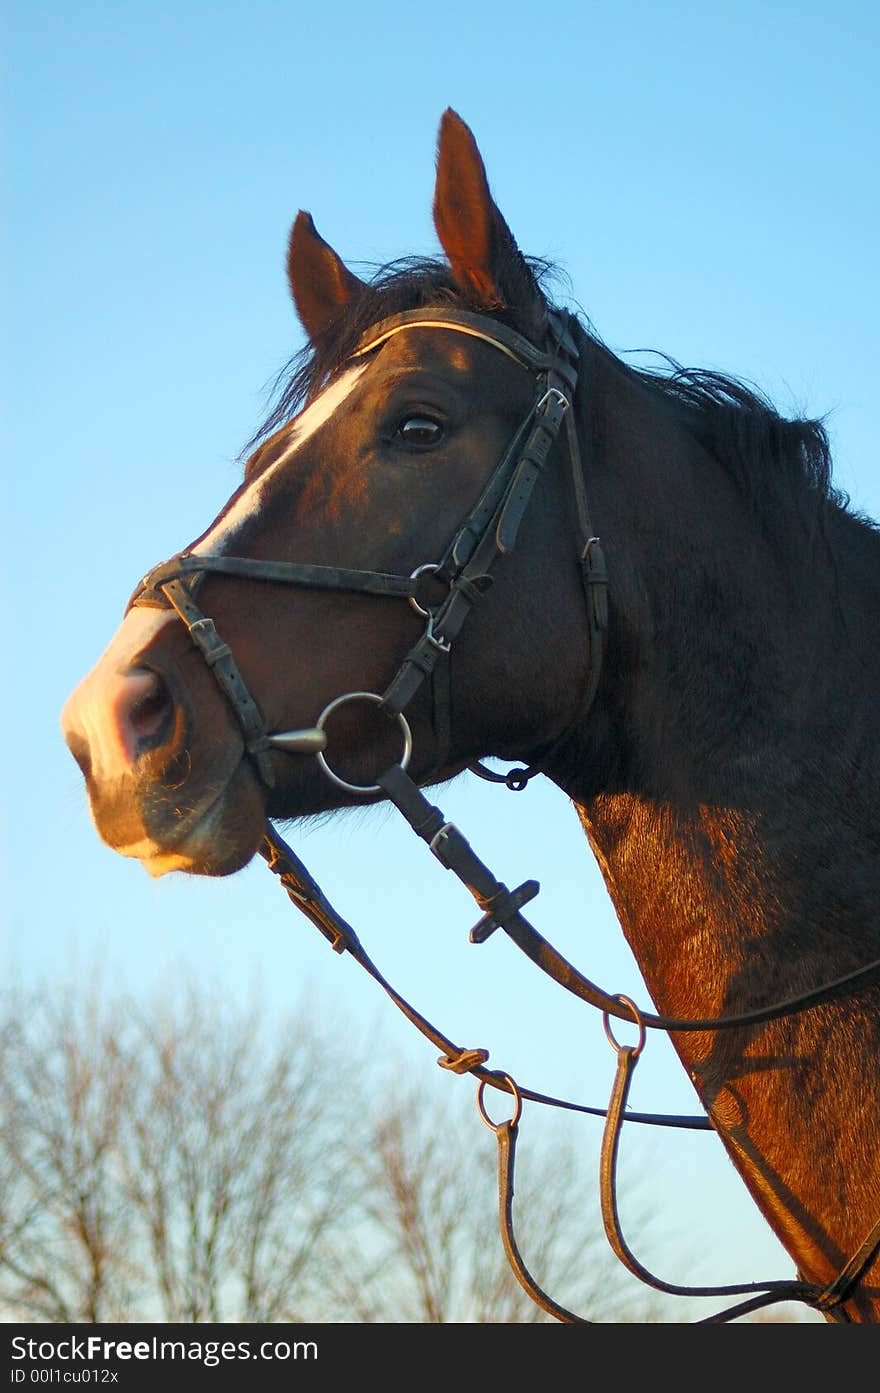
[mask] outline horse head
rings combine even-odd
[[[109,648],[67,703],[62,721],[67,741],[86,778],[94,821],[104,841],[157,875],[173,869],[223,875],[245,865],[258,847],[267,815],[290,819],[378,796],[377,772],[404,757],[418,783],[447,780],[483,755],[533,761],[568,729],[590,673],[590,644],[584,641],[584,604],[566,472],[551,466],[577,447],[576,327],[548,306],[532,264],[522,255],[491,195],[482,159],[468,126],[447,110],[439,134],[433,218],[446,260],[397,263],[370,285],[355,276],[301,211],[291,230],[287,263],[291,294],[308,341],[299,372],[245,467],[242,483],[199,537],[142,581]]]

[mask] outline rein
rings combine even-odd
[[[440,1066],[478,1079],[478,1113],[497,1136],[501,1235],[506,1254],[521,1285],[542,1308],[564,1323],[590,1323],[552,1301],[528,1273],[515,1240],[512,1216],[515,1151],[523,1100],[605,1117],[600,1169],[601,1210],[608,1242],[622,1263],[645,1283],[666,1293],[696,1296],[746,1295],[749,1299],[703,1322],[718,1324],[777,1301],[799,1300],[836,1319],[880,1250],[880,1220],[859,1249],[825,1288],[797,1280],[712,1287],[684,1287],[661,1281],[639,1263],[622,1236],[616,1198],[616,1165],[623,1121],[713,1131],[710,1119],[626,1112],[632,1075],[649,1030],[714,1031],[764,1023],[800,1012],[880,974],[880,960],[795,997],[733,1015],[688,1020],[644,1012],[626,997],[611,995],[584,976],[532,927],[520,911],[540,890],[532,879],[512,890],[497,880],[456,826],[429,802],[407,771],[414,745],[405,710],[427,680],[431,683],[435,757],[426,784],[444,764],[451,737],[450,653],[472,608],[491,586],[493,564],[512,551],[536,484],[560,436],[565,441],[587,625],[588,671],[576,713],[529,765],[499,776],[476,761],[467,767],[479,776],[520,791],[545,767],[589,711],[599,687],[607,626],[607,574],[601,544],[591,528],[583,461],[572,407],[578,382],[578,348],[562,314],[548,310],[546,351],[489,317],[454,309],[409,310],[381,322],[365,335],[351,356],[355,360],[377,351],[396,334],[425,327],[469,335],[490,344],[531,373],[537,382],[533,404],[439,562],[423,562],[409,575],[185,552],[153,568],[139,584],[128,604],[173,608],[214,674],[242,730],[245,747],[267,788],[275,786],[273,752],[315,755],[326,777],[349,794],[387,796],[436,857],[470,890],[482,913],[469,938],[480,944],[499,928],[558,984],[602,1012],[606,1034],[619,1060],[608,1109],[572,1103],[520,1087],[509,1074],[487,1069],[488,1051],[457,1047],[393,989],[371,961],[352,927],[338,914],[301,861],[268,823],[260,852],[294,904],[339,952],[349,952],[425,1037],[442,1050]],[[405,599],[426,625],[383,694],[353,690],[331,700],[310,728],[270,733],[229,648],[195,600],[205,574]],[[341,777],[328,763],[326,724],[333,711],[354,700],[373,704],[398,725],[403,745],[400,759],[370,784],[354,784]],[[487,1085],[513,1096],[515,1112],[509,1121],[492,1122],[483,1104]],[[610,1029],[610,1017],[636,1024],[640,1035],[636,1046],[619,1046]],[[448,591],[440,603],[430,605],[424,597],[424,576]]]

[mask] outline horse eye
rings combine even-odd
[[[419,447],[423,447],[435,445],[442,439],[444,432],[441,423],[427,416],[416,415],[405,418],[399,425],[396,432],[396,437],[408,445]]]

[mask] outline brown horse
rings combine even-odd
[[[434,216],[445,260],[396,262],[367,284],[351,273],[302,212],[293,226],[288,260],[291,289],[309,344],[245,468],[244,482],[198,540],[143,581],[111,645],[64,710],[65,737],[86,778],[95,824],[105,841],[158,876],[171,869],[221,876],[246,864],[261,844],[268,817],[292,818],[401,792],[382,772],[408,764],[412,788],[449,779],[488,755],[524,763],[513,784],[544,772],[573,799],[657,1011],[674,1018],[731,1016],[809,991],[880,958],[877,709],[880,540],[832,488],[826,436],[818,422],[785,420],[743,384],[710,372],[639,372],[611,355],[572,314],[551,310],[540,285],[545,268],[522,256],[491,196],[471,131],[450,111],[441,122]],[[823,1288],[859,1249],[880,1216],[878,988],[874,977],[796,1013],[717,1032],[676,1030],[673,1043],[734,1165],[806,1281]],[[880,1315],[880,1269],[871,1250],[839,1316],[859,1321]]]

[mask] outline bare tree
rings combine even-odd
[[[35,1004],[8,1015],[2,1035],[2,1112],[2,1170],[6,1182],[0,1204],[0,1264],[13,1283],[12,1307],[27,1317],[54,1321],[119,1319],[128,1295],[114,1276],[114,1255],[128,1248],[130,1217],[120,1199],[114,1173],[117,1161],[116,1142],[130,1082],[120,1029],[91,1003],[79,1004],[72,998],[46,1004],[50,1027],[45,1048],[34,1048]],[[9,1300],[9,1286],[5,1283],[1,1293]]]
[[[401,1097],[396,1080],[377,1080],[370,1050],[342,1058],[334,1042],[301,1012],[285,1024],[202,988],[185,987],[147,1005],[73,990],[32,995],[9,989],[0,1012],[0,1301],[5,1318],[65,1323],[152,1320],[171,1322],[525,1322],[548,1319],[521,1290],[507,1267],[497,1229],[495,1144],[467,1097],[427,1070],[421,1092]],[[594,1151],[580,1156],[571,1131],[532,1126],[524,1120],[515,1210],[519,1244],[536,1279],[562,1303],[598,1319],[648,1319],[651,1307],[627,1285],[597,1226]]]
[[[55,998],[7,997],[0,1079],[0,1299],[16,1317],[63,1322],[159,1319],[171,1322],[265,1321],[298,1319],[295,1301],[319,1282],[325,1237],[355,1198],[337,1138],[349,1121],[334,1113],[333,1067],[327,1043],[302,1021],[267,1041],[256,1010],[247,1013],[189,991],[145,1011],[120,1003],[80,1004],[74,991]]]

